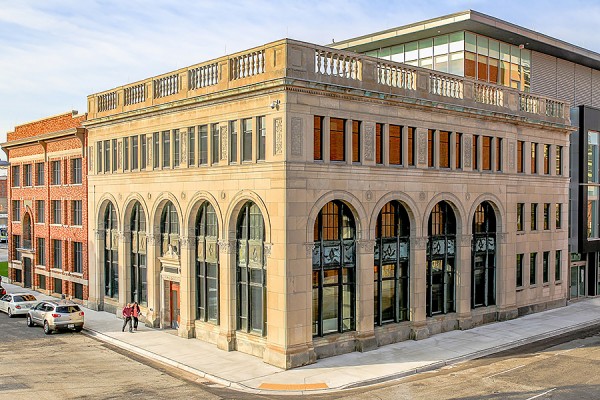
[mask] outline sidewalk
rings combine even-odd
[[[141,325],[135,333],[121,332],[122,321],[113,314],[85,309],[85,332],[91,336],[119,347],[181,369],[222,385],[249,393],[280,394],[321,393],[367,385],[398,378],[491,354],[600,323],[600,298],[585,300],[560,308],[526,316],[509,321],[493,323],[464,331],[453,331],[436,335],[420,341],[407,341],[385,346],[366,353],[357,352],[319,360],[315,364],[286,371],[264,363],[261,359],[238,352],[227,352],[219,350],[213,345],[194,339],[182,339],[168,330],[151,329]],[[10,284],[4,284],[8,292],[29,291]],[[41,298],[49,297],[35,293]]]

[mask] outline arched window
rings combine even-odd
[[[179,227],[178,214],[176,209],[172,202],[168,201],[164,207],[161,216],[161,222],[160,226],[161,230],[161,253],[164,257],[170,251],[170,255],[179,254]]]
[[[240,212],[237,225],[237,266],[236,270],[237,294],[237,329],[241,331],[252,332],[263,336],[266,335],[266,264],[264,258],[264,251],[265,229],[263,217],[258,206],[252,202],[247,202]]]
[[[197,314],[196,318],[203,321],[208,321],[215,324],[219,324],[219,255],[217,242],[218,238],[218,231],[217,216],[213,207],[210,203],[204,202],[198,211],[195,224],[196,246],[196,258],[197,296]]]
[[[105,234],[104,247],[104,274],[105,296],[113,298],[118,298],[118,286],[119,282],[118,269],[118,235],[117,216],[116,211],[112,203],[108,203],[104,215],[104,230]]]
[[[32,221],[29,212],[26,212],[24,215],[22,224],[23,234],[23,248],[29,249],[33,249],[32,240]]]
[[[428,316],[453,312],[455,308],[455,250],[456,220],[453,210],[447,202],[443,201],[435,205],[429,217],[428,230],[427,259],[427,302],[426,307]]]
[[[147,248],[146,233],[146,219],[144,211],[140,203],[136,202],[132,209],[130,225],[131,261],[131,302],[135,301],[141,304],[147,305],[147,266],[146,262],[147,258],[146,252]]]
[[[408,289],[409,267],[409,240],[410,230],[408,216],[403,206],[398,201],[393,201],[384,205],[377,218],[376,233],[376,240],[374,256],[374,308],[375,324],[380,325],[387,323],[408,320],[408,299],[409,293]]]
[[[495,262],[496,240],[496,220],[495,213],[490,203],[484,201],[476,209],[473,221],[472,262],[472,290],[471,294],[472,304],[472,308],[483,307],[495,304]]]
[[[322,336],[330,333],[350,331],[355,329],[355,298],[356,264],[355,223],[352,213],[345,204],[339,201],[333,201],[326,204],[319,213],[315,222],[314,231],[315,246],[312,254],[313,276],[313,336]]]

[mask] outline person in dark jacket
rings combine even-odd
[[[139,315],[140,317],[141,312],[140,308],[137,302],[134,302],[132,306],[133,329],[135,331],[137,331],[138,324],[139,320]]]
[[[127,325],[129,325],[129,329],[128,327],[129,332],[132,332],[132,324],[131,326],[132,318],[132,307],[130,303],[128,303],[123,309],[122,313],[124,320],[123,326],[122,328],[122,332],[124,332]]]

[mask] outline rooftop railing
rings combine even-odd
[[[569,124],[569,110],[565,102],[518,91],[514,89],[427,69],[298,41],[285,39],[266,45],[174,71],[158,76],[88,96],[88,120],[109,116],[171,102],[190,100],[198,101],[201,96],[211,95],[269,82],[280,85],[286,79],[286,84],[309,85],[313,88],[319,88],[314,84],[323,84],[322,89],[347,91],[351,89],[363,90],[363,95],[400,100],[407,98],[431,102],[453,104],[485,110]]]

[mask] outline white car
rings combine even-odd
[[[36,305],[38,301],[35,296],[28,293],[11,293],[0,297],[0,311],[6,312],[10,318],[11,316],[22,314],[27,314],[30,308]]]

